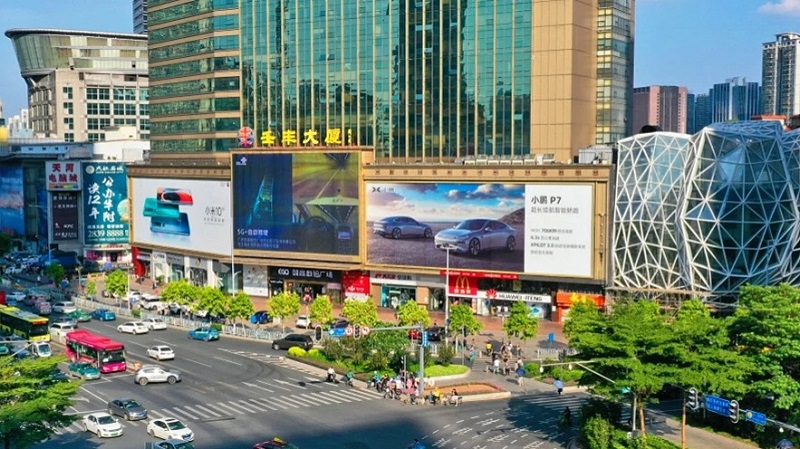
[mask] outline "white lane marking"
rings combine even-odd
[[[281,381],[283,380],[274,379],[275,382],[282,384],[291,386],[297,388],[305,390],[306,388],[304,387],[291,382]]]
[[[249,399],[249,401],[258,404],[263,407],[269,408],[271,410],[275,411],[279,410],[278,408],[273,406],[269,404],[267,400],[257,399]]]
[[[328,404],[316,395],[310,394],[303,396],[302,399],[308,402],[312,402],[313,406],[326,405]]]
[[[242,364],[237,362],[234,362],[230,360],[218,357],[212,357],[215,359],[219,360],[233,364],[240,366],[242,366]]]
[[[170,345],[173,343],[171,342],[165,341],[163,340],[158,339],[154,340],[156,341],[163,344]]]
[[[249,401],[240,401],[247,403],[247,405],[261,411],[269,411],[273,409],[269,408],[268,408],[263,404],[258,403],[252,400],[247,400]]]
[[[109,401],[106,400],[94,393],[90,391],[85,389],[83,385],[81,388],[85,393],[89,394],[94,397],[101,401],[103,403],[107,404]]]
[[[148,413],[148,415],[154,415],[155,418],[163,418],[167,416],[158,411],[154,410],[149,410]]]
[[[328,391],[328,393],[332,395],[350,399],[359,402],[361,401],[365,398],[357,397],[353,396],[340,391]]]
[[[280,400],[284,402],[288,405],[294,408],[307,407],[307,405],[303,403],[299,403],[299,404],[288,396],[281,396],[276,398],[276,400]]]
[[[324,396],[325,397],[329,397],[334,399],[338,402],[336,403],[341,403],[341,401],[348,402],[353,402],[353,400],[340,397],[330,393],[333,393],[329,391],[324,391],[326,392],[320,392],[319,394]]]
[[[168,409],[163,409],[164,412],[168,412],[169,414],[173,416],[177,416],[178,418],[187,419],[193,419],[192,416],[185,415],[180,411],[167,408]]]
[[[204,366],[209,367],[209,368],[213,366],[191,359],[187,358],[182,358],[182,360],[184,360],[198,364]]]
[[[228,405],[233,408],[243,409],[246,413],[256,413],[259,411],[253,408],[252,408],[250,404],[245,401],[228,401],[227,404]]]
[[[326,398],[321,396],[320,393],[313,393],[311,397],[312,397],[316,400],[326,405],[329,404],[333,404],[338,403],[338,402],[330,398]]]
[[[148,346],[138,343],[129,341],[125,344],[140,346],[138,347],[145,348],[149,348]]]
[[[216,403],[216,406],[220,408],[227,409],[227,410],[232,411],[238,414],[246,414],[238,409],[236,409],[225,404],[220,402],[221,403]]]
[[[301,396],[292,396],[291,399],[292,401],[300,403],[303,407],[314,406],[318,406],[319,404],[304,398]]]
[[[243,382],[243,384],[249,387],[264,390],[271,393],[274,393],[275,391],[268,388],[262,387],[261,386],[246,382]]]
[[[200,418],[187,411],[182,409],[178,407],[173,407],[173,410],[182,413],[187,416],[189,416],[191,419],[196,420]]]
[[[271,386],[272,387],[281,389],[287,391],[291,391],[291,389],[275,385],[273,385],[267,382],[265,382],[261,380],[257,380],[257,382],[262,384]]]
[[[193,406],[194,409],[198,409],[204,412],[208,415],[217,417],[221,417],[221,415],[207,408],[200,404],[198,404]]]

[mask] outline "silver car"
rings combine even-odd
[[[433,234],[431,228],[427,225],[407,216],[394,216],[386,217],[373,223],[373,233],[381,235],[383,237],[397,239],[408,237],[414,237],[431,238]]]
[[[477,256],[483,251],[503,249],[512,253],[516,247],[516,230],[505,223],[497,220],[483,219],[468,219],[451,228],[438,232],[434,239],[434,243],[437,248],[444,250],[448,249],[457,253],[465,253],[471,256]]]
[[[134,382],[143,386],[149,383],[168,382],[166,383],[173,384],[181,381],[181,372],[174,370],[165,369],[157,365],[143,365],[134,373]]]

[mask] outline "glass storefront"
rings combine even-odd
[[[414,286],[381,285],[381,296],[380,307],[397,309],[403,304],[409,301],[416,301],[417,288]]]

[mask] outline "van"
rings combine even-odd
[[[52,356],[52,350],[50,344],[46,342],[35,342],[30,345],[30,351],[34,356],[42,358]]]

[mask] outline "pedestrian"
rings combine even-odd
[[[500,365],[500,358],[498,357],[496,357],[493,362],[493,374],[497,375],[499,373]]]
[[[557,394],[560,396],[563,394],[564,384],[562,380],[558,379],[554,382],[554,386],[555,386],[557,390]]]
[[[518,366],[516,370],[517,377],[517,381],[518,385],[522,386],[523,384],[523,379],[525,376],[525,370],[524,365],[520,364],[518,364]]]

